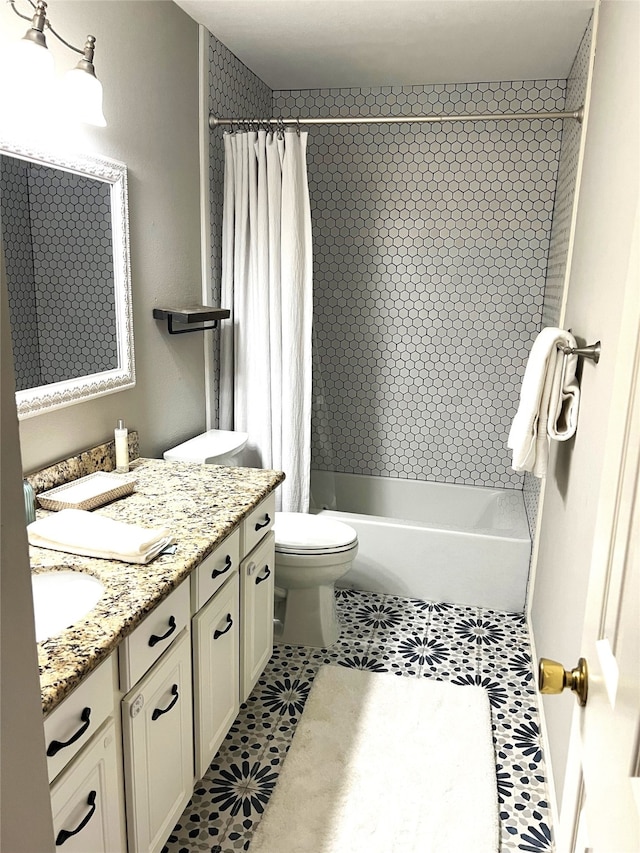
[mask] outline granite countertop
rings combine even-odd
[[[99,579],[105,585],[105,591],[95,608],[72,627],[38,644],[38,654],[43,712],[48,713],[128,636],[148,613],[170,594],[192,571],[284,478],[283,472],[248,468],[233,468],[139,458],[130,467],[137,481],[135,493],[93,511],[115,519],[147,527],[168,527],[175,537],[178,547],[175,555],[161,555],[146,565],[79,556],[30,546],[31,572],[74,569],[84,571]],[[39,509],[38,517],[49,514]]]

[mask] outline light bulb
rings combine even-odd
[[[46,122],[53,108],[55,79],[54,59],[46,47],[28,39],[22,39],[9,46],[0,63],[0,124],[4,132],[12,132],[16,126],[31,126]]]
[[[24,37],[13,45],[11,51],[11,60],[15,74],[24,80],[28,79],[36,88],[41,83],[50,84],[54,77],[54,58],[46,46]]]
[[[82,68],[77,67],[67,72],[64,76],[62,83],[62,95],[68,114],[78,121],[102,127],[106,126],[106,121],[102,110],[103,93],[102,84],[92,73]]]

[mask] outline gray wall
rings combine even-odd
[[[198,70],[197,25],[172,3],[164,2],[59,2],[50,9],[54,26],[69,40],[80,45],[89,31],[97,36],[96,70],[104,85],[108,128],[89,131],[75,139],[85,153],[95,153],[125,162],[129,169],[134,320],[138,382],[136,388],[21,422],[19,439],[13,392],[14,384],[7,317],[5,275],[2,267],[2,351],[0,384],[2,389],[2,446],[1,485],[2,515],[0,592],[2,607],[1,771],[2,775],[2,807],[0,848],[18,853],[53,849],[28,561],[20,471],[20,444],[26,472],[108,439],[119,416],[140,431],[141,452],[150,456],[204,427],[204,393],[203,342],[199,334],[170,338],[150,315],[154,305],[200,300],[198,133]],[[3,3],[0,9],[0,38],[20,37],[26,26]],[[62,69],[71,66],[74,57],[48,39]]]
[[[31,471],[111,437],[118,417],[139,431],[141,454],[155,457],[168,447],[205,428],[203,335],[169,336],[164,326],[152,318],[152,307],[201,301],[198,127],[198,31],[196,23],[172,2],[90,2],[80,1],[53,3],[49,10],[53,26],[71,43],[82,44],[88,32],[97,36],[96,71],[104,86],[107,128],[89,128],[73,140],[86,154],[97,153],[125,163],[128,167],[132,282],[137,383],[135,388],[20,422],[20,433],[24,471]],[[0,26],[4,38],[21,36],[25,26],[5,3],[0,8]],[[61,72],[74,65],[74,56],[49,36],[48,42]],[[47,135],[43,132],[42,146],[46,145]]]

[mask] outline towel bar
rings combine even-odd
[[[571,347],[558,344],[558,349],[566,355],[575,355],[592,360],[596,365],[599,361],[601,350],[601,342],[597,341],[595,344],[584,347]]]

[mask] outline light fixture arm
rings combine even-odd
[[[31,22],[31,29],[25,34],[25,38],[33,41],[42,46],[46,46],[44,39],[44,32],[45,28],[69,49],[81,55],[93,66],[93,55],[95,48],[95,36],[88,35],[84,48],[80,48],[76,47],[67,41],[52,27],[50,21],[46,18],[47,3],[43,0],[38,0],[35,2],[28,0],[34,10],[34,15],[31,17],[21,14],[16,7],[15,0],[8,0],[8,1],[16,15],[23,19]],[[90,49],[88,46],[89,39],[93,40]],[[88,48],[91,52],[90,58],[87,54]]]
[[[15,14],[19,17],[25,20],[32,22],[34,16],[28,16],[24,15],[17,10],[15,6],[15,0],[6,0],[11,6]],[[35,9],[36,7],[32,0],[28,0]]]
[[[45,76],[50,81],[53,77],[53,60],[46,41],[45,32],[50,32],[59,41],[69,49],[80,56],[76,66],[65,74],[58,87],[61,108],[76,120],[89,124],[102,127],[107,126],[102,109],[103,92],[102,85],[96,76],[94,65],[96,37],[88,34],[82,48],[77,47],[66,40],[52,27],[47,15],[47,0],[27,0],[33,9],[33,15],[30,19],[16,9],[16,0],[7,0],[18,17],[30,21],[30,26],[22,40],[23,48],[19,48],[21,56],[28,56],[30,64],[43,68],[41,76],[36,79],[35,85],[40,85]]]

